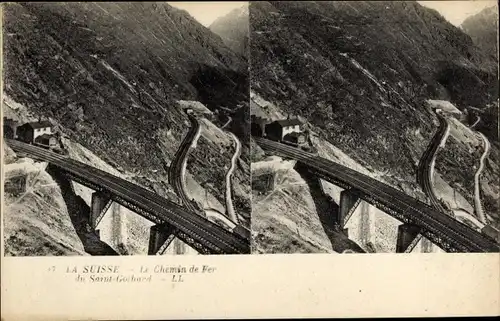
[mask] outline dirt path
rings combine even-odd
[[[207,216],[208,219],[213,218],[216,220],[222,221],[226,226],[227,224],[228,229],[231,231],[236,227],[236,223],[231,220],[228,218],[222,213],[215,209],[209,208],[211,209],[205,209],[205,212]]]
[[[225,129],[232,121],[232,119],[229,115],[228,117],[228,121],[221,127],[221,129]]]

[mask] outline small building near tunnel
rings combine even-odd
[[[48,121],[40,121],[38,122],[33,122],[27,123],[17,128],[17,137],[22,141],[29,143],[35,142],[37,137],[44,135],[53,135],[52,128],[52,124]]]
[[[267,137],[270,139],[279,141],[284,139],[287,134],[296,133],[302,133],[302,123],[299,119],[295,118],[287,118],[289,119],[279,120],[275,121],[266,125],[265,129]]]

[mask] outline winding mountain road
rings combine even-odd
[[[477,118],[475,122],[470,127],[470,129],[472,129],[481,121],[481,117],[479,116],[477,116]]]

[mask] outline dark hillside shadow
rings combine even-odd
[[[67,207],[70,218],[86,252],[94,256],[113,256],[120,255],[106,243],[100,240],[96,233],[89,232],[90,223],[89,218],[90,208],[80,196],[76,195],[72,187],[71,182],[58,168],[48,165],[46,170],[60,187],[62,195]]]
[[[198,66],[188,82],[196,88],[198,95],[198,100],[206,106],[212,111],[231,117],[233,120],[228,129],[236,135],[243,141],[247,142],[250,132],[249,108],[245,108],[249,100],[249,77],[248,73],[235,71],[218,67],[206,65],[203,64]]]
[[[366,253],[360,246],[350,239],[336,227],[335,221],[339,211],[339,205],[334,202],[329,196],[324,194],[320,185],[320,179],[310,173],[298,163],[294,168],[305,181],[309,188],[311,195],[316,207],[316,212],[325,232],[331,243],[332,249],[336,252],[341,253],[347,250],[351,250],[357,253]]]
[[[494,100],[495,97],[498,97],[498,81],[496,75],[479,70],[466,67],[453,62],[441,61],[439,70],[435,74],[436,80],[447,89],[451,96],[451,101],[456,103],[461,106],[471,106],[482,107]],[[483,92],[485,95],[478,95],[477,92]]]

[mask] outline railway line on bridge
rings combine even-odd
[[[289,157],[300,162],[321,178],[346,189],[355,189],[363,195],[363,199],[404,223],[415,225],[420,228],[420,233],[448,252],[496,252],[500,250],[498,244],[488,237],[472,229],[466,225],[422,202],[390,186],[351,169],[347,167],[287,145],[259,137],[253,137],[257,144],[265,150],[277,153],[285,157]]]
[[[112,200],[133,211],[156,224],[170,224],[178,230],[177,236],[188,244],[204,254],[245,254],[250,252],[250,246],[249,241],[215,224],[198,214],[188,210],[144,188],[108,173],[80,162],[44,149],[10,139],[5,140],[14,151],[27,154],[36,159],[48,162],[63,171],[72,179],[92,189],[109,194]]]

